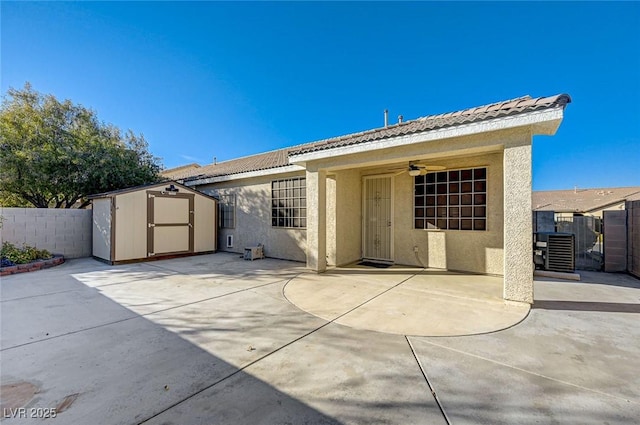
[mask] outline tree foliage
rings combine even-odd
[[[134,134],[131,130],[123,133],[119,128],[99,121],[94,111],[73,103],[69,100],[60,101],[52,95],[44,95],[34,90],[27,82],[22,90],[10,88],[4,98],[0,112],[0,202],[18,204],[25,201],[36,207],[43,208],[53,207],[58,208],[84,207],[88,204],[87,195],[160,181],[160,160],[148,152],[148,145],[143,136]]]

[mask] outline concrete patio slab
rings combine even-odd
[[[640,355],[638,318],[640,313],[640,281],[627,276],[599,274],[586,275],[581,282],[536,281],[536,304],[522,323],[496,333],[461,337],[410,337],[346,327],[333,320],[350,309],[354,316],[386,295],[440,300],[451,305],[469,298],[455,289],[455,276],[444,275],[425,286],[437,273],[385,270],[378,274],[354,271],[358,283],[370,281],[381,295],[360,307],[345,299],[330,313],[339,315],[327,320],[302,311],[284,297],[286,283],[302,271],[300,264],[274,260],[242,261],[236,254],[211,255],[113,267],[88,259],[71,261],[61,267],[1,279],[0,286],[0,374],[3,408],[7,399],[35,408],[69,408],[45,423],[176,424],[204,423],[251,424],[299,423],[318,424],[373,424],[447,423],[431,391],[433,387],[450,423],[525,424],[544,423],[629,424],[640,416]],[[477,286],[487,303],[498,302],[490,282]],[[3,424],[43,423],[40,418],[4,418]],[[327,274],[343,290],[354,281]],[[38,335],[44,325],[56,330],[44,339]],[[453,323],[452,311],[440,310]],[[32,389],[10,395],[17,388]],[[380,320],[362,315],[359,320]],[[26,344],[13,345],[33,336]]]
[[[514,424],[531,425],[535,424],[568,423],[585,425],[606,424],[631,424],[637,421],[640,406],[634,405],[628,401],[570,383],[498,362],[491,358],[477,357],[466,352],[458,352],[423,341],[412,340],[415,347],[447,415],[453,424],[482,424],[509,425]]]
[[[404,335],[431,336],[449,336],[487,333],[507,328],[523,320],[529,312],[529,304],[502,301],[502,278],[413,268],[368,269],[360,267],[335,268],[322,275],[304,274],[294,278],[285,288],[285,294],[288,300],[303,310],[321,318],[350,327]]]
[[[77,290],[85,287],[72,276],[75,271],[82,270],[86,270],[86,261],[67,260],[64,264],[46,270],[46,279],[42,279],[42,275],[39,271],[35,275],[32,273],[25,273],[12,275],[1,279],[3,283],[0,286],[0,300],[5,301],[20,298],[24,298],[73,290]],[[99,270],[106,269],[110,266],[94,261],[90,261],[94,266],[94,270]]]
[[[73,274],[74,278],[88,286],[93,287],[108,297],[116,300],[122,305],[139,314],[143,315],[225,295],[252,287],[256,287],[286,280],[304,271],[300,264],[273,260],[250,262],[242,262],[234,255],[222,255],[211,261],[210,256],[173,259],[169,261],[151,262],[117,266],[107,269]]]
[[[358,424],[447,424],[433,398],[404,337],[350,329],[345,327],[328,325],[301,340],[282,349],[244,370],[245,374],[234,376],[223,383],[199,394],[153,419],[148,424],[198,424],[201,418],[206,418],[217,424],[267,424],[298,423],[321,424],[327,423]],[[237,405],[240,399],[247,408],[216,410],[216,406]],[[289,406],[290,400],[298,400],[304,403],[304,410],[298,414],[299,405]],[[323,416],[308,418],[309,408],[314,412],[321,412]],[[271,386],[265,388],[263,382],[269,382]]]
[[[161,278],[151,284],[151,279],[146,279],[142,277],[135,281],[131,281],[126,284],[104,284],[95,288],[102,294],[117,301],[122,305],[139,314],[143,315],[208,299],[216,298],[253,287],[287,281],[286,276],[257,277],[250,279],[220,279],[202,278],[197,275],[185,275],[176,273],[165,275]],[[90,278],[83,276],[78,277],[84,280]],[[153,292],[149,293],[152,286]]]
[[[640,353],[638,319],[640,312],[640,281],[629,276],[582,272],[582,282],[557,281],[552,279],[536,281],[536,301],[530,314],[524,322],[502,332],[461,338],[410,338],[447,412],[455,423],[493,423],[498,424],[561,423],[570,418],[574,424],[635,423],[640,415],[640,375],[632,371],[640,370]]]
[[[52,423],[77,424],[101,423],[118,424],[134,424],[154,415],[165,406],[171,405],[236,371],[235,367],[215,357],[193,344],[143,318],[138,318],[55,338],[12,349],[2,348],[2,384],[26,381],[38,385],[38,394],[25,406],[37,408],[56,408],[68,395],[79,394],[72,406],[54,419]],[[5,423],[43,423],[39,418],[10,418]]]
[[[242,368],[268,354],[326,324],[324,320],[308,315],[286,302],[282,297],[281,293],[284,282],[238,293],[225,297],[210,300],[148,315],[148,319],[234,366]]]
[[[2,318],[0,325],[0,344],[3,350],[24,344],[29,344],[106,324],[138,317],[135,313],[119,305],[100,295],[97,291],[85,287],[85,290],[74,290],[1,302]]]
[[[409,278],[413,274],[401,271],[397,272],[383,271],[376,273],[366,270],[352,271],[344,274],[338,269],[328,271],[322,274],[308,273],[302,274],[291,281],[285,288],[285,295],[288,300],[302,310],[327,320],[333,320],[368,301],[373,297],[385,292]]]

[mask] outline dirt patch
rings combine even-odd
[[[31,383],[23,381],[11,384],[0,385],[1,403],[0,408],[3,412],[11,409],[15,409],[26,406],[29,402],[39,390],[37,386]]]
[[[76,394],[69,395],[65,397],[63,401],[56,406],[56,412],[59,413],[63,412],[69,408],[77,398],[79,395],[79,393],[74,393]]]

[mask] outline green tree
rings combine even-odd
[[[148,152],[148,145],[143,136],[134,134],[131,130],[124,133],[117,127],[99,121],[94,111],[73,103],[69,100],[60,101],[52,95],[44,95],[34,90],[27,82],[22,90],[10,88],[3,100],[0,112],[0,203],[18,205],[25,201],[38,208],[71,208],[77,205],[82,208],[88,204],[87,195],[160,181],[160,160]]]

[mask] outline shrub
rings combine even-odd
[[[9,242],[4,242],[0,251],[0,257],[2,257],[2,266],[5,266],[5,260],[17,264],[25,264],[40,259],[48,259],[52,258],[52,254],[46,250],[38,250],[37,248],[26,245],[24,245],[22,249],[18,248]]]

